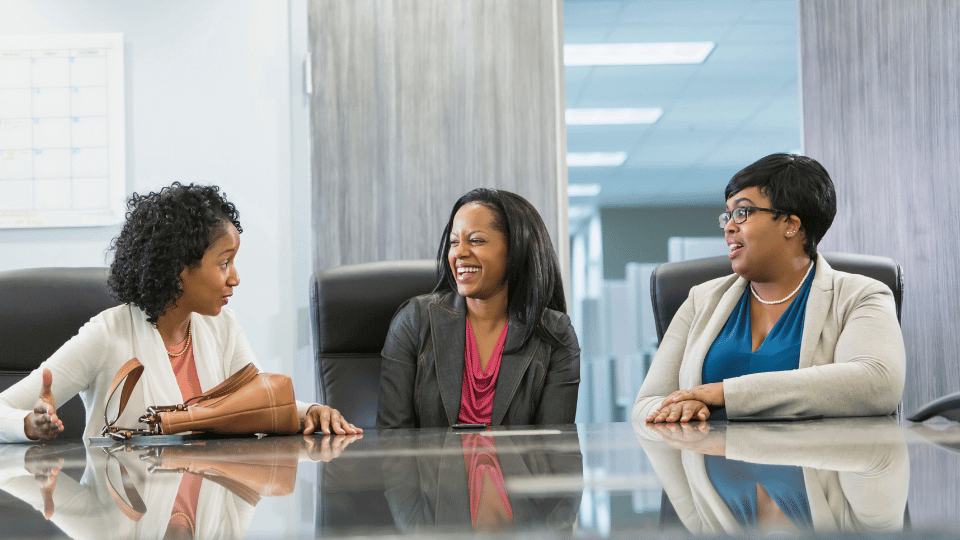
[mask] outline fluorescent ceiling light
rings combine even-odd
[[[716,45],[712,42],[663,42],[659,43],[579,44],[564,45],[564,62],[566,66],[625,65],[699,64],[705,60]]]
[[[583,206],[570,206],[568,209],[568,219],[572,221],[581,219],[591,215],[593,211],[591,207]]]
[[[568,197],[590,197],[598,195],[601,190],[601,186],[598,184],[568,184]]]
[[[566,125],[591,125],[624,124],[653,124],[661,117],[663,112],[663,108],[612,108],[598,109],[566,109]]]
[[[610,153],[602,152],[595,152],[591,153],[567,153],[567,163],[568,167],[592,166],[621,166],[626,160],[627,156],[626,152],[614,152]]]

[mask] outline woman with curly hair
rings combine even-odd
[[[233,312],[225,307],[240,281],[234,261],[240,246],[238,211],[215,187],[174,183],[171,187],[129,198],[125,225],[110,247],[115,253],[108,281],[113,296],[123,304],[96,315],[72,338],[31,374],[0,394],[0,441],[11,442],[54,438],[64,429],[55,407],[80,392],[87,411],[84,437],[99,436],[103,427],[103,412],[111,379],[130,358],[138,358],[145,370],[117,424],[135,427],[146,406],[180,403],[215,386],[256,359]],[[296,402],[303,432],[350,434],[361,433],[332,407]]]
[[[403,305],[393,319],[382,354],[377,428],[444,427],[454,424],[518,425],[574,423],[577,401],[580,347],[566,309],[558,261],[543,221],[534,207],[522,197],[508,191],[478,188],[457,200],[442,235],[437,257],[440,278],[434,293],[413,298]]]

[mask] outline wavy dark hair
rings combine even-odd
[[[453,207],[448,223],[444,229],[437,255],[439,278],[435,291],[457,290],[456,281],[447,259],[449,248],[449,238],[455,217],[459,209],[467,204],[478,203],[490,209],[494,215],[492,226],[506,237],[508,249],[506,277],[508,288],[508,317],[525,325],[526,331],[517,350],[525,348],[534,334],[551,343],[559,344],[559,340],[546,329],[543,319],[546,308],[566,313],[566,306],[558,260],[545,224],[534,206],[521,196],[508,191],[485,188],[477,188],[460,197]]]
[[[183,293],[180,276],[185,268],[198,266],[207,248],[226,233],[227,223],[231,223],[242,233],[236,207],[226,199],[217,186],[184,185],[176,181],[171,186],[143,195],[135,193],[127,200],[126,221],[119,235],[111,242],[110,249],[115,252],[107,282],[112,294],[118,301],[135,305],[147,313],[147,320],[155,325],[166,310],[176,306],[176,302]]]
[[[812,259],[816,258],[818,245],[831,225],[837,210],[835,187],[828,173],[822,165],[813,158],[791,154],[776,153],[764,157],[735,174],[726,186],[724,196],[725,200],[746,188],[757,187],[762,194],[770,199],[773,208],[784,214],[796,215],[800,220],[805,240],[804,251]],[[776,220],[782,216],[776,215]]]

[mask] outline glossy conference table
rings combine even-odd
[[[957,538],[960,534],[960,425],[949,423],[900,425],[895,417],[777,423],[713,423],[655,428],[627,423],[503,429],[488,432],[457,432],[442,429],[367,431],[361,438],[281,437],[203,440],[159,446],[85,447],[77,442],[0,446],[0,538],[301,538],[355,536],[451,537],[493,531],[508,537],[675,538],[729,535],[739,537]]]

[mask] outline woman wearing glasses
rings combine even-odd
[[[725,187],[726,210],[720,217],[734,274],[693,287],[668,328],[635,403],[631,418],[648,422],[685,422],[728,417],[822,416],[858,416],[892,414],[901,398],[905,373],[905,351],[891,291],[883,284],[867,277],[834,271],[816,249],[836,214],[836,193],[828,173],[816,160],[802,156],[774,153],[739,171]]]

